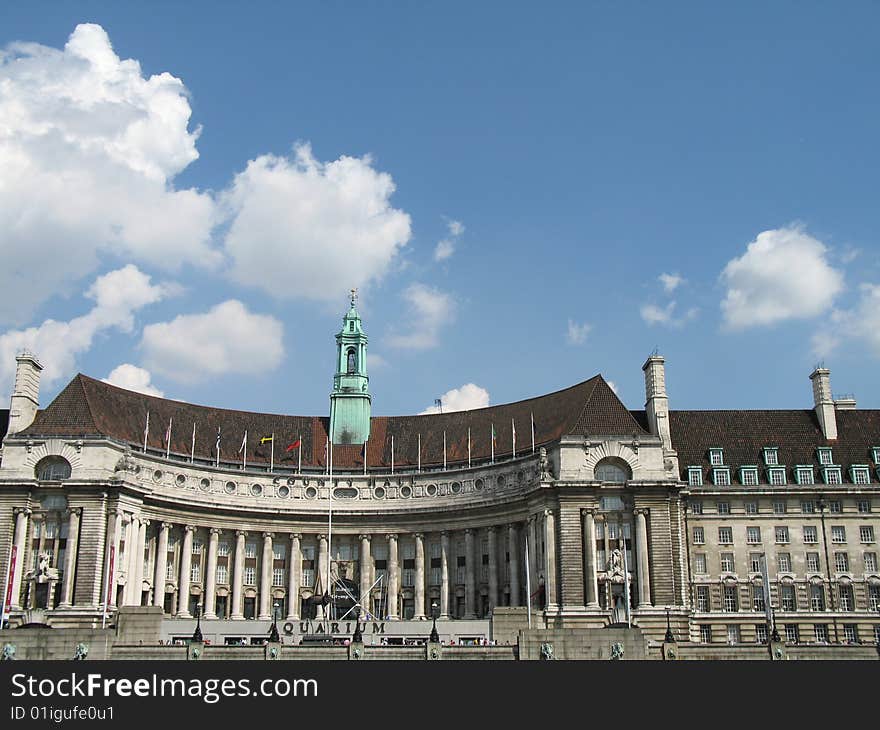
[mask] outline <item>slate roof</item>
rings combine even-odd
[[[301,437],[303,467],[323,467],[326,463],[325,447],[330,418],[255,413],[202,406],[136,393],[78,374],[20,436],[110,437],[142,448],[148,410],[149,414],[148,450],[164,451],[164,436],[171,419],[171,452],[188,456],[192,446],[193,423],[196,431],[195,457],[213,461],[218,428],[221,434],[221,462],[241,462],[240,452],[244,431],[248,430],[248,464],[269,464],[270,444],[259,446],[259,438],[275,433],[275,461],[280,466],[296,464],[298,449],[286,453],[286,447]],[[600,374],[586,381],[557,392],[517,402],[473,410],[414,416],[373,417],[367,452],[368,467],[390,468],[393,453],[395,467],[415,466],[419,458],[419,435],[421,439],[421,462],[425,467],[443,465],[443,436],[445,431],[447,463],[467,463],[469,428],[472,459],[476,462],[490,459],[492,426],[496,433],[495,454],[500,458],[510,456],[513,448],[512,430],[516,430],[517,454],[531,450],[531,420],[534,416],[536,447],[558,441],[563,435],[630,435],[647,433],[620,401]],[[363,469],[363,445],[334,445],[334,469]]]

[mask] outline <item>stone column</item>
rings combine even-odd
[[[488,576],[488,604],[490,612],[496,607],[498,599],[498,549],[496,528],[493,526],[488,527],[488,551],[489,555]]]
[[[360,545],[360,590],[361,616],[366,618],[366,614],[371,610],[370,591],[371,537],[368,533],[359,535]]]
[[[25,550],[27,538],[28,524],[28,517],[31,513],[30,508],[16,508],[14,511],[16,516],[14,538],[14,544],[16,547],[16,564],[15,571],[12,578],[12,587],[11,608],[16,610],[21,608],[21,579],[24,572],[25,564]],[[5,596],[1,596],[0,600],[5,600]]]
[[[164,522],[160,524],[158,532],[155,564],[154,569],[153,594],[153,605],[164,608],[167,565],[168,541],[171,524]]]
[[[449,570],[449,550],[450,544],[448,531],[441,531],[441,576],[440,599],[440,618],[445,620],[449,618],[449,592],[450,587]]]
[[[146,537],[147,529],[150,523],[147,519],[141,518],[139,521],[139,527],[136,548],[137,552],[135,558],[135,583],[133,587],[132,601],[133,605],[141,606],[143,597],[143,585],[145,566],[145,561],[144,556],[146,545]]]
[[[216,619],[216,574],[219,537],[221,530],[217,528],[211,528],[209,532],[209,539],[207,557],[206,574],[204,579],[205,585],[204,598],[203,596],[204,612],[203,614],[205,619]]]
[[[271,597],[272,575],[272,569],[274,561],[274,556],[272,542],[272,533],[268,532],[263,532],[263,546],[261,567],[259,605],[258,620],[268,620],[272,618],[272,602]]]
[[[392,533],[387,535],[388,543],[388,590],[387,594],[388,598],[388,618],[394,620],[399,619],[398,606],[398,595],[400,583],[400,578],[398,560],[398,538],[397,534]]]
[[[292,533],[290,536],[290,553],[287,620],[293,622],[300,620],[300,588],[302,580],[301,533]]]
[[[117,577],[120,571],[119,548],[121,537],[123,512],[117,508],[108,514],[107,539],[107,550],[101,601],[102,606],[106,601],[108,610],[116,606],[116,587]],[[113,566],[111,575],[111,561]]]
[[[191,578],[191,567],[193,536],[196,527],[187,524],[184,528],[184,537],[181,549],[179,581],[178,582],[178,607],[177,616],[183,618],[190,618],[191,615],[188,609]]]
[[[129,515],[123,519],[125,526],[125,571],[126,581],[123,592],[123,605],[132,605],[132,588],[134,581],[136,544],[139,527],[137,518],[133,515]]]
[[[423,620],[426,618],[425,609],[425,566],[424,533],[415,533],[415,567],[414,604],[414,614],[413,618],[417,620]]]
[[[519,560],[519,553],[518,532],[516,524],[509,524],[508,529],[509,576],[510,598],[510,607],[520,607],[520,580],[519,573],[520,569]]]
[[[584,540],[585,544],[584,559],[584,570],[586,589],[586,607],[591,608],[598,608],[597,560],[595,545],[596,541],[595,528],[595,509],[582,509]]]
[[[330,587],[327,583],[329,561],[327,536],[323,534],[317,535],[318,545],[318,555],[317,562],[318,576],[315,584],[322,586],[325,593],[330,592]],[[319,621],[325,618],[325,611],[323,604],[317,605],[316,617]]]
[[[61,600],[58,606],[66,608],[72,605],[74,590],[74,580],[79,533],[80,516],[81,508],[68,508],[68,533],[65,551],[65,562],[61,588]]]
[[[639,596],[639,607],[651,607],[651,599],[647,531],[647,525],[646,518],[649,510],[638,508],[635,512],[635,520],[638,568]]]
[[[556,609],[556,583],[555,516],[552,509],[545,509],[543,513],[544,531],[544,566],[546,599],[547,609]]]
[[[526,538],[528,542],[529,551],[527,568],[530,577],[531,591],[533,594],[538,588],[538,557],[536,533],[537,518],[534,514],[528,517],[526,524]]]
[[[243,620],[242,595],[245,543],[246,532],[240,530],[236,532],[236,540],[233,566],[232,587],[232,601],[230,618],[233,620]]]
[[[465,589],[465,619],[472,619],[476,618],[476,572],[474,543],[475,545],[474,529],[465,529],[466,580]]]

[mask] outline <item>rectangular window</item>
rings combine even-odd
[[[734,572],[734,553],[721,553],[720,558],[720,566],[721,572]]]
[[[441,568],[430,568],[430,585],[441,585]]]
[[[825,483],[829,485],[838,485],[842,484],[842,480],[841,469],[838,467],[827,467],[823,470]]]
[[[272,577],[272,585],[277,587],[284,586],[284,568],[273,568]]]
[[[230,547],[228,542],[218,542],[218,557],[225,557],[229,556]]]
[[[791,572],[791,557],[790,553],[784,552],[777,554],[777,563],[779,572]]]
[[[873,526],[863,526],[865,525],[859,527],[860,537],[860,541],[863,543],[874,543],[874,530]]]
[[[798,465],[795,471],[797,485],[811,485],[815,483],[813,466]]]
[[[876,553],[872,552],[864,552],[864,568],[866,573],[871,572],[877,572],[877,557]]]
[[[721,544],[733,544],[732,533],[732,528],[728,527],[718,527],[718,542]]]
[[[191,574],[190,578],[192,582],[200,582],[201,578],[201,568],[200,564],[196,563],[191,565]]]
[[[803,528],[803,542],[806,544],[813,544],[817,543],[817,530],[816,526],[812,525],[805,525]]]
[[[749,557],[750,563],[750,573],[762,573],[762,555],[759,553],[750,553]]]
[[[801,512],[807,514],[811,514],[815,513],[815,502],[807,500],[809,501],[801,501]]]
[[[244,583],[247,585],[256,585],[256,572],[254,566],[246,566],[244,569]]]
[[[698,553],[694,555],[694,572],[698,574],[707,574],[707,562],[705,553]]]
[[[775,539],[776,543],[781,544],[787,544],[789,541],[789,532],[787,526],[775,526]]]
[[[752,610],[757,612],[760,611],[762,612],[766,610],[763,585],[759,584],[753,584],[752,589]]]
[[[828,643],[828,628],[827,624],[814,624],[814,638],[817,643]]]
[[[754,501],[747,501],[745,504],[745,510],[746,514],[753,515],[758,513],[758,503]]]
[[[740,471],[740,481],[743,486],[758,486],[758,470],[754,467],[742,467]]]
[[[690,486],[702,486],[703,483],[702,468],[693,466],[688,468],[688,482]]]
[[[808,552],[806,555],[806,567],[807,571],[816,573],[821,571],[820,570],[819,553],[815,552]]]
[[[192,555],[201,555],[203,548],[203,542],[199,539],[194,539],[192,545]]]
[[[303,568],[302,571],[301,582],[301,586],[310,588],[314,587],[315,581],[315,572],[313,568]],[[381,572],[377,568],[377,574]]]
[[[719,515],[730,515],[730,502],[717,502],[717,511]]]
[[[228,570],[227,565],[217,565],[216,572],[216,582],[219,584],[224,585],[228,583]]]
[[[704,534],[704,527],[693,527],[693,543],[696,545],[701,545],[705,543]]]
[[[849,572],[849,566],[848,553],[844,552],[834,552],[834,559],[835,569],[838,573],[845,572]]]
[[[831,529],[832,543],[839,544],[846,542],[846,535],[844,526],[832,526]]]
[[[787,513],[787,503],[783,501],[773,501],[773,510],[775,514],[783,514]]]
[[[692,501],[690,505],[692,513],[696,515],[703,515],[703,505],[701,501]]]
[[[817,611],[821,612],[825,610],[825,595],[824,586],[815,584],[810,584],[810,606],[812,611]]]
[[[783,583],[780,587],[782,611],[794,611],[797,609],[796,598],[796,590],[793,584]]]
[[[787,482],[785,468],[772,468],[768,470],[768,481],[773,486],[784,486]]]
[[[820,447],[821,448],[817,448],[817,455],[819,464],[824,465],[829,465],[833,463],[832,456],[832,449]]]
[[[828,504],[830,513],[834,514],[838,514],[842,513],[842,502],[839,500],[831,500]]]
[[[786,642],[790,644],[795,644],[799,643],[799,630],[797,624],[786,624],[785,627]]]
[[[868,466],[851,466],[850,473],[852,483],[858,485],[868,485],[870,482],[870,472]]]
[[[710,464],[713,466],[723,465],[723,448],[709,448]]]
[[[846,584],[842,585],[839,585],[840,607],[842,611],[853,611],[855,607],[854,594],[852,585]]]
[[[874,446],[876,447],[872,447],[872,459],[875,464],[880,465],[880,447]]]
[[[727,625],[727,643],[732,645],[740,643],[740,627],[737,625]]]
[[[766,624],[756,624],[755,629],[756,643],[761,644],[767,644],[768,637]]]
[[[766,447],[763,449],[764,453],[764,461],[765,465],[769,466],[778,464],[778,451],[777,447]]]
[[[712,629],[711,625],[700,625],[700,639],[701,643],[712,643]]]
[[[710,612],[710,604],[709,587],[707,586],[701,585],[696,587],[696,607],[698,612]]]
[[[716,486],[730,486],[730,476],[729,469],[725,468],[715,468],[713,471],[713,481]]]
[[[858,512],[863,514],[871,512],[871,504],[869,500],[858,500]]]
[[[273,560],[284,560],[286,556],[286,550],[284,544],[273,543]]]
[[[880,610],[880,586],[876,585],[869,585],[869,606],[871,611],[876,611]]]
[[[859,644],[857,625],[853,624],[844,624],[843,628],[844,632],[844,639],[845,643],[852,644]]]
[[[727,612],[736,612],[738,608],[737,586],[723,586],[723,610]]]
[[[757,544],[761,542],[761,531],[760,527],[754,526],[748,526],[747,529],[747,544]]]
[[[245,558],[256,558],[257,551],[257,547],[256,542],[246,542],[245,547]]]

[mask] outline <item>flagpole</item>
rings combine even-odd
[[[302,472],[301,464],[302,466],[302,438],[300,434],[298,438],[299,442],[298,453],[298,473]]]
[[[169,423],[168,430],[166,436],[166,459],[170,458],[169,457],[170,451],[170,443],[172,431],[173,416],[169,418]]]
[[[241,450],[243,459],[242,464],[242,471],[246,470],[246,463],[247,441],[247,428],[244,433],[244,436]]]
[[[535,433],[533,413],[534,412],[530,413],[531,425],[531,439],[532,453],[535,453]]]
[[[272,434],[272,438],[270,442],[271,445],[270,450],[270,473],[274,472],[274,431]]]
[[[367,450],[368,440],[365,440],[363,450],[364,464],[364,468],[363,472],[365,476],[367,473]]]
[[[195,445],[196,429],[196,425],[194,421],[193,426],[192,438],[191,455],[191,463],[194,463],[194,453]]]
[[[331,591],[330,580],[330,569],[332,558],[332,494],[333,490],[332,461],[332,443],[328,436],[329,470],[328,503],[328,544],[327,567],[325,590]],[[328,615],[324,618],[330,618]]]
[[[468,429],[468,468],[471,468],[471,430],[469,426]]]
[[[144,439],[143,452],[145,453],[147,448],[147,444],[149,428],[150,413],[148,409],[146,417],[146,421],[144,435]]]
[[[495,446],[495,437],[494,422],[491,426],[491,463],[494,464],[495,452],[494,448]]]
[[[418,445],[417,468],[417,472],[421,472],[421,436],[419,432],[418,437]]]
[[[516,439],[515,422],[513,418],[511,419],[512,429],[512,455],[515,460],[516,457]]]
[[[392,433],[391,440],[391,473],[393,476],[394,472],[394,437]]]
[[[221,435],[221,428],[218,424],[218,430],[216,443],[215,448],[216,453],[215,458],[215,468],[219,468],[220,445]]]

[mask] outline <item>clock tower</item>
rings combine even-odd
[[[336,371],[331,395],[330,436],[334,444],[359,444],[368,440],[370,431],[371,401],[366,362],[366,356],[368,339],[362,328],[361,320],[356,308],[357,290],[352,288],[350,297],[351,307],[343,319],[342,330],[336,335],[337,351]]]

